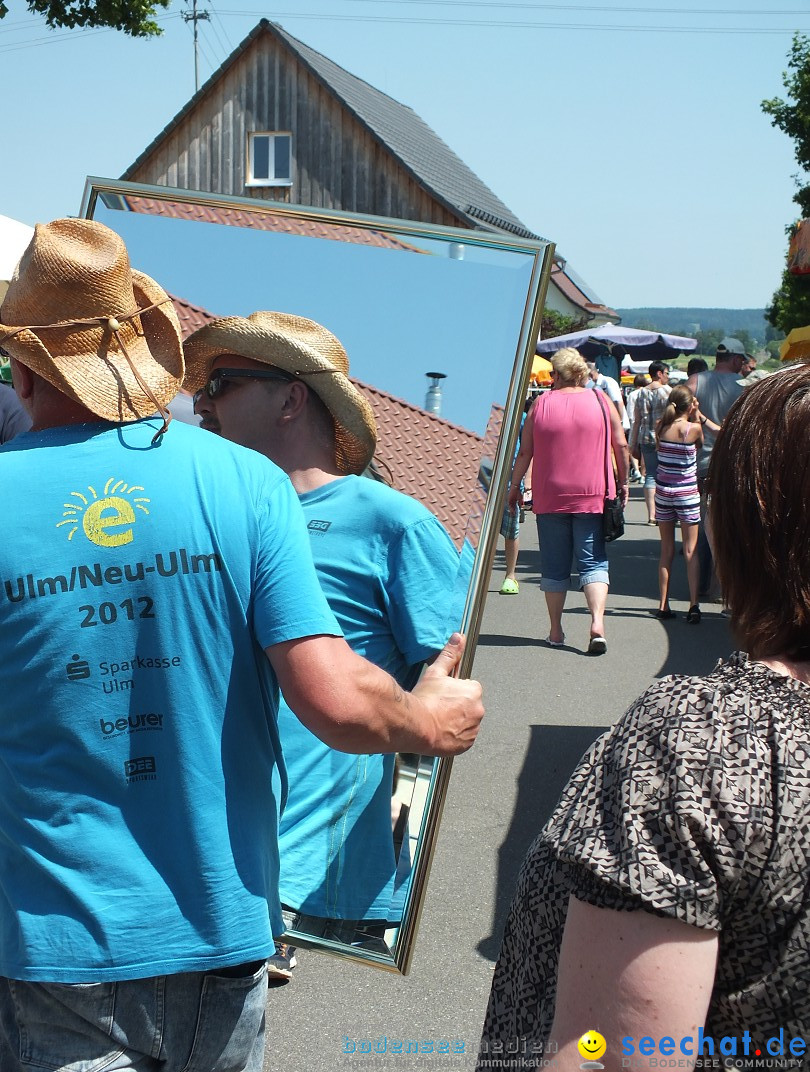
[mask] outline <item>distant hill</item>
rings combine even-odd
[[[618,309],[623,325],[679,335],[694,336],[699,332],[719,331],[724,335],[734,336],[740,331],[746,331],[754,341],[762,343],[767,339],[766,330],[774,331],[766,322],[763,309],[689,308],[650,308]]]

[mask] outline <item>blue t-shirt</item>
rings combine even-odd
[[[282,927],[277,886],[277,684],[263,648],[301,636],[341,632],[319,589],[299,504],[287,477],[263,457],[177,421],[155,446],[156,419],[125,425],[79,425],[20,435],[0,451],[6,509],[0,523],[0,976],[71,983],[135,978],[215,968],[266,957]]]
[[[369,478],[346,476],[300,496],[320,583],[351,647],[406,685],[413,684],[417,665],[434,655],[459,625],[466,584],[461,582],[459,552],[438,519],[417,501]],[[279,723],[290,792],[280,825],[281,901],[302,913],[335,919],[391,920],[396,868],[393,846],[391,808],[394,755],[350,755],[330,749],[304,728],[281,700]]]

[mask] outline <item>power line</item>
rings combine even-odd
[[[356,3],[418,4],[424,6],[444,6],[468,8],[478,7],[541,10],[563,10],[569,12],[604,12],[615,13],[697,15],[783,16],[792,17],[807,15],[807,12],[788,11],[736,9],[621,7],[598,5],[579,5],[515,2],[501,2],[501,0],[349,0]]]
[[[794,34],[795,30],[791,28],[702,27],[657,26],[653,25],[617,25],[585,23],[530,22],[499,20],[434,19],[417,17],[326,14],[322,13],[230,11],[229,16],[260,16],[274,19],[281,18],[326,21],[343,21],[369,23],[500,28],[551,30],[580,30],[612,32],[637,32],[699,34],[772,35]]]
[[[619,25],[584,23],[535,22],[483,19],[455,19],[292,12],[273,12],[245,10],[223,12],[230,17],[261,17],[325,21],[343,21],[363,23],[395,24],[541,30],[579,30],[607,32],[682,34],[785,35],[794,33],[796,29],[768,28],[632,25]],[[515,3],[489,4],[480,0],[352,0],[352,2],[385,2],[441,4],[465,7],[530,8],[576,11],[651,12],[655,9],[645,9],[590,7],[572,7],[565,5],[535,5]],[[120,33],[112,28],[95,28],[83,30],[70,30],[6,44],[3,39],[9,31],[3,29],[0,35],[0,54],[85,38],[97,34]],[[707,12],[690,9],[660,9],[670,14],[703,14]],[[796,15],[787,11],[765,12],[744,12],[735,9],[734,14],[747,14]],[[181,12],[156,17],[158,22],[184,17]],[[25,29],[30,27],[11,27],[10,30]],[[714,14],[722,13],[713,9]]]
[[[11,44],[5,44],[4,37],[7,32],[5,29],[0,30],[0,53],[11,52],[44,45],[60,43],[82,39],[100,34],[121,33],[117,29],[110,27],[100,27],[91,29],[67,30],[60,32],[48,32],[46,36],[42,36],[31,38]],[[171,14],[156,18],[158,22],[181,17],[177,14]],[[23,27],[11,27],[12,30],[20,29],[31,30],[30,26]]]

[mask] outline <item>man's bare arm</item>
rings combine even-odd
[[[353,652],[343,638],[324,636],[309,637],[273,645],[265,649],[289,706],[307,728],[332,748],[349,753],[407,752],[448,757],[467,751],[474,742],[484,712],[481,685],[475,681],[450,678],[464,651],[464,637],[454,633],[411,692],[404,691],[390,675]]]

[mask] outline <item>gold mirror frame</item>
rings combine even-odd
[[[463,259],[466,251],[474,263],[504,284],[513,281],[498,273],[518,268],[507,304],[496,297],[482,309],[478,291],[448,293],[448,308],[452,303],[459,325],[462,312],[475,317],[478,331],[499,315],[508,325],[497,352],[485,355],[503,369],[503,401],[488,399],[491,413],[503,406],[493,457],[485,456],[485,429],[476,430],[482,445],[475,478],[481,501],[475,505],[471,531],[469,516],[464,524],[465,543],[473,530],[477,543],[461,622],[453,624],[467,634],[467,645],[459,672],[462,677],[470,677],[499,530],[505,490],[518,435],[519,417],[527,389],[553,257],[553,244],[510,237],[500,232],[475,231],[351,213],[326,211],[243,197],[223,197],[206,193],[91,177],[87,178],[80,215],[100,220],[119,232],[130,249],[134,267],[152,276],[175,297],[192,304],[196,296],[167,278],[169,263],[174,271],[184,244],[178,241],[133,245],[133,231],[145,226],[155,235],[155,218],[172,218],[172,228],[162,228],[167,240],[178,235],[177,226],[204,226],[207,245],[224,234],[215,227],[244,228],[245,234],[260,231],[263,253],[274,243],[277,252],[295,241],[297,254],[310,265],[324,250],[323,242],[337,241],[354,246],[384,245],[388,251],[435,254],[440,250],[453,260]],[[403,974],[409,971],[452,767],[451,758],[420,763],[416,777],[424,803],[416,836],[408,834],[412,847],[410,882],[400,925],[386,933],[387,955],[291,930],[284,938],[291,943]],[[307,308],[285,308],[269,298],[244,308],[217,307],[214,315],[247,314],[257,308],[280,309],[321,319]],[[230,282],[247,276],[246,263],[227,263]],[[393,262],[378,257],[374,262],[375,280],[381,267],[393,270]],[[347,345],[354,375],[356,370],[352,347]],[[300,280],[301,297],[310,283]],[[418,305],[410,313],[418,324]],[[419,262],[427,272],[430,257]],[[410,397],[412,409],[421,406]],[[388,282],[400,281],[397,273]]]

